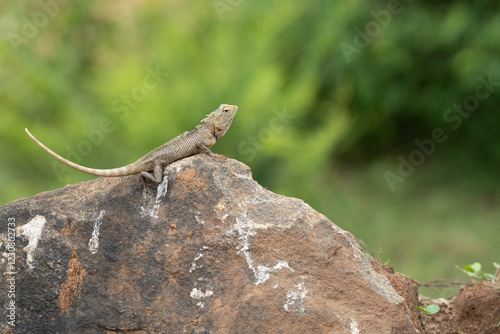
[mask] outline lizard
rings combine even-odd
[[[225,156],[213,153],[210,149],[228,130],[233,120],[238,109],[236,105],[221,104],[217,109],[208,115],[193,130],[185,132],[150,152],[135,162],[122,167],[110,169],[98,169],[81,166],[58,155],[43,144],[37,139],[25,128],[26,133],[41,147],[51,155],[65,164],[80,171],[96,176],[113,177],[140,174],[146,179],[150,180],[158,184],[162,182],[163,176],[163,168],[173,162],[189,156],[201,153],[205,153],[214,158],[225,160]]]

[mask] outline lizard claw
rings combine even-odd
[[[213,157],[219,159],[223,160],[221,161],[226,161],[227,159],[227,157],[223,155],[219,154],[213,154],[212,158]]]

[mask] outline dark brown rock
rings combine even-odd
[[[496,334],[500,333],[500,284],[497,280],[494,286],[490,280],[485,280],[463,288],[454,296],[449,299],[432,299],[422,296],[419,297],[420,304],[435,304],[440,307],[440,311],[433,315],[429,316],[424,328],[426,333],[474,334],[478,333],[487,334]]]
[[[199,154],[167,166],[165,181],[157,187],[142,180],[140,176],[117,178],[101,178],[15,201],[0,208],[2,246],[8,245],[8,221],[15,223],[16,236],[12,249],[15,254],[15,298],[10,298],[7,293],[10,283],[3,281],[1,299],[3,306],[15,300],[15,327],[9,326],[6,312],[2,313],[1,323],[5,331],[20,333],[306,333],[417,333],[408,306],[386,277],[376,272],[352,235],[340,228],[299,199],[283,197],[264,189],[253,180],[248,167],[234,160],[224,162]],[[3,265],[7,265],[8,255],[4,254]]]
[[[460,330],[465,333],[477,333],[479,330],[490,333],[500,333],[500,293],[499,286],[493,287],[490,281],[484,281],[471,287],[464,289],[458,293],[453,304],[455,309],[454,315],[454,319]]]

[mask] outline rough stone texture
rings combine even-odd
[[[15,299],[8,298],[9,281],[2,280],[1,304],[6,306],[12,299],[16,302],[15,327],[9,326],[6,312],[2,312],[0,320],[5,332],[24,333],[361,333],[417,333],[409,308],[384,275],[377,273],[353,236],[340,228],[299,199],[283,197],[264,189],[254,181],[248,166],[231,159],[225,162],[201,154],[168,165],[164,182],[157,187],[143,181],[141,177],[101,178],[15,201],[0,208],[2,249],[8,249],[8,222],[15,220]],[[9,254],[3,253],[2,266],[7,269]]]
[[[425,333],[470,334],[496,334],[500,333],[500,283],[496,281],[494,287],[491,281],[487,280],[462,289],[454,296],[449,299],[432,299],[422,296],[419,298],[420,305],[427,304],[435,304],[440,307],[440,311],[433,315],[429,316],[425,325]]]
[[[455,310],[454,319],[460,330],[465,333],[477,333],[479,329],[485,329],[490,333],[500,333],[500,329],[499,325],[500,319],[500,290],[494,289],[487,280],[470,288],[462,290],[456,297],[454,302]]]
[[[411,278],[407,276],[394,272],[394,268],[375,259],[369,259],[374,269],[380,274],[386,276],[393,287],[400,296],[404,298],[409,311],[412,322],[419,331],[423,331],[422,324],[423,320],[422,313],[415,307],[419,305],[419,294],[418,289],[419,283]]]

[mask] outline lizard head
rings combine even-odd
[[[218,109],[217,109],[208,116],[209,122],[212,122],[215,134],[217,139],[221,138],[228,130],[233,120],[238,109],[236,105],[221,104]]]

